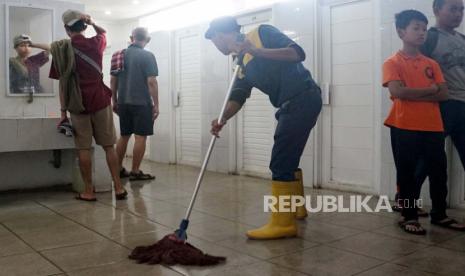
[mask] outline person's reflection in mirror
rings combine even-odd
[[[40,83],[40,68],[49,61],[49,54],[50,46],[46,44],[40,44],[32,42],[30,36],[22,34],[14,38],[14,47],[17,53],[17,57],[11,57],[9,61],[10,75],[9,73],[10,83],[10,93],[44,93],[43,89]],[[31,52],[32,48],[36,48],[45,50],[37,54],[31,56]]]

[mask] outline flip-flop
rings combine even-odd
[[[130,181],[141,181],[154,180],[155,178],[156,177],[149,174],[146,174],[141,171],[138,172],[140,173],[135,173],[131,172],[130,175]]]
[[[117,200],[125,200],[127,198],[128,192],[125,190],[124,192],[119,194],[115,194],[116,201]]]
[[[453,226],[455,224],[461,225],[459,222],[451,218],[445,218],[443,219],[438,221],[436,220],[431,220],[431,224],[454,230],[463,232],[465,231],[465,227],[461,227]]]
[[[74,198],[77,200],[79,200],[89,202],[93,202],[97,201],[97,198],[85,198],[81,196],[83,195],[79,194]]]
[[[421,224],[416,220],[411,220],[407,221],[399,221],[399,226],[406,232],[410,234],[419,235],[424,235],[426,234],[426,230],[422,228]],[[418,231],[411,230],[407,227],[409,226],[412,226],[416,228]],[[422,230],[419,230],[420,229]]]
[[[130,177],[130,173],[123,167],[120,171],[120,176],[121,180],[122,178],[126,178]]]

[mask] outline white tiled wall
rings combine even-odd
[[[211,121],[217,117],[227,91],[232,69],[229,62],[229,58],[221,54],[210,41],[202,38],[200,47],[201,55],[201,91],[202,103],[201,108],[202,157],[206,151],[211,137],[209,133]],[[161,115],[156,124],[155,133],[151,143],[150,159],[166,163],[173,162],[173,148],[175,141],[175,136],[172,130],[175,121],[173,116],[174,110],[172,103],[173,89],[170,84],[170,77],[173,64],[170,58],[170,42],[168,33],[156,33],[149,47],[155,54],[159,63],[160,74],[159,85]],[[314,22],[312,16],[314,12],[314,2],[306,0],[295,0],[276,4],[273,8],[272,19],[274,25],[287,33],[301,45],[307,53],[306,67],[313,71],[315,62],[313,58],[314,40]],[[217,141],[208,169],[223,172],[234,172],[236,168],[235,136],[237,130],[234,121],[230,121],[223,131],[221,138]],[[302,164],[308,172],[304,174],[307,183],[313,183],[313,151],[310,140],[302,159]],[[200,31],[202,35],[207,30],[208,23],[200,24]]]

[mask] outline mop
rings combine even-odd
[[[130,259],[136,260],[140,263],[172,265],[178,264],[185,265],[195,265],[200,266],[215,265],[226,261],[225,257],[212,256],[204,253],[190,244],[186,242],[187,238],[187,230],[191,213],[209,160],[216,141],[216,136],[212,135],[211,141],[202,165],[191,200],[184,218],[181,222],[179,229],[172,234],[166,236],[158,242],[150,246],[140,246],[135,248],[129,256]],[[234,83],[240,69],[240,62],[235,67],[234,73],[218,119],[221,123],[226,107],[227,103],[230,97]],[[241,61],[242,57],[237,60]]]

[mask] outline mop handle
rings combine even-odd
[[[189,220],[198,192],[206,169],[213,149],[217,138],[214,134],[212,137],[205,157],[196,184],[189,206],[186,213],[185,220]],[[229,86],[228,91],[218,118],[218,124],[222,121],[226,107],[230,97],[234,83],[236,79],[241,66],[237,64],[234,71],[232,79]]]

